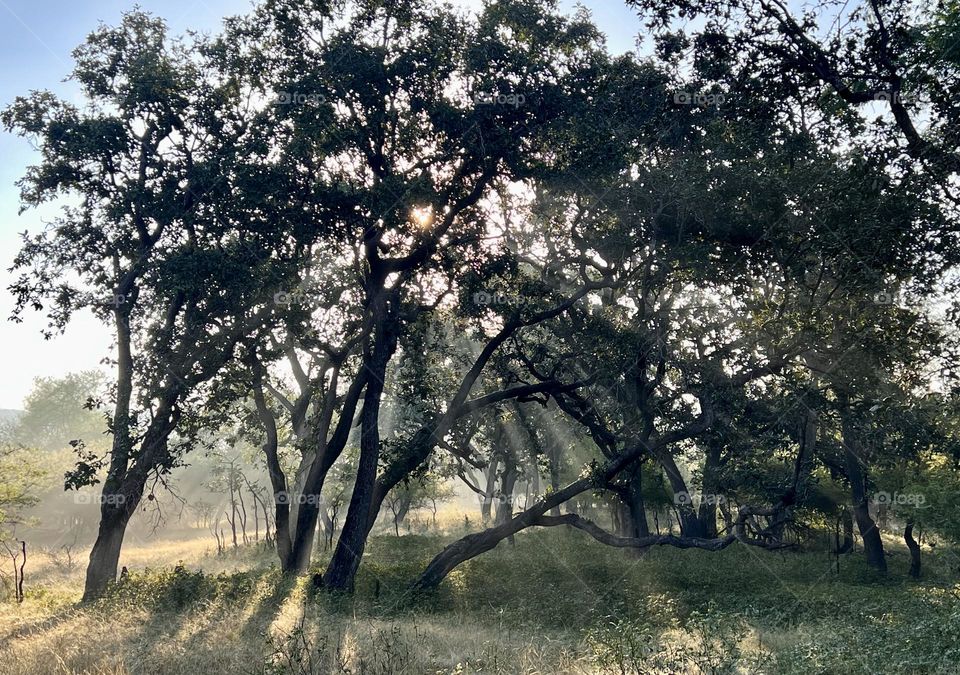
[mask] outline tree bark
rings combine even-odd
[[[638,537],[645,537],[650,535],[643,495],[642,476],[642,463],[638,461],[630,472],[627,506],[629,517],[629,536]]]
[[[361,368],[354,378],[343,400],[339,418],[334,432],[327,438],[335,400],[333,396],[337,388],[332,386],[319,424],[309,440],[317,445],[316,457],[309,468],[302,492],[285,496],[286,500],[296,499],[299,503],[296,521],[291,523],[293,535],[288,571],[295,574],[303,574],[309,571],[322,501],[321,496],[327,474],[346,446],[358,403],[370,378],[366,369]]]
[[[102,506],[98,535],[90,554],[89,563],[86,570],[85,588],[82,602],[89,602],[102,596],[110,584],[116,581],[121,549],[129,516],[121,504],[119,508],[106,504]]]
[[[333,557],[323,576],[323,584],[329,591],[352,591],[356,573],[363,555],[369,530],[372,513],[380,451],[379,418],[382,394],[384,389],[387,366],[396,348],[397,340],[394,311],[385,295],[380,295],[375,300],[373,308],[378,324],[374,331],[374,342],[367,365],[368,377],[364,396],[361,420],[360,458],[353,492],[345,521]]]
[[[920,577],[921,569],[921,550],[919,545],[913,536],[914,522],[911,518],[906,521],[906,525],[904,531],[904,540],[909,550],[911,561],[909,572],[910,576],[916,579]]]
[[[703,537],[703,529],[697,513],[690,499],[690,495],[685,481],[675,461],[665,447],[661,452],[657,453],[657,459],[663,468],[676,498],[676,509],[680,525],[681,535],[691,537]]]
[[[843,436],[842,441],[847,475],[850,482],[853,501],[853,513],[863,542],[867,564],[884,574],[887,569],[882,540],[879,529],[870,515],[866,491],[866,482],[865,453],[856,436],[856,431],[848,415],[843,413],[841,423]]]
[[[838,554],[844,554],[850,552],[853,548],[854,543],[853,538],[853,518],[850,509],[842,506],[840,514],[841,522],[843,533],[843,542],[838,548]]]
[[[484,490],[483,500],[481,504],[481,522],[485,525],[490,522],[491,514],[491,509],[494,499],[497,481],[497,471],[499,460],[499,456],[495,454],[491,457],[486,473],[486,482]]]
[[[722,446],[716,440],[711,440],[708,445],[703,468],[702,489],[701,499],[698,509],[698,518],[703,536],[713,538],[718,535],[717,520],[718,501],[724,498],[718,494],[718,487],[719,483],[717,474],[720,468],[720,463]]]
[[[777,508],[755,509],[751,507],[742,507],[737,522],[736,532],[721,538],[706,538],[666,535],[653,535],[645,537],[623,537],[612,534],[597,526],[591,521],[570,513],[557,517],[544,514],[558,502],[552,498],[543,501],[504,524],[463,538],[450,545],[434,558],[413,586],[421,590],[429,590],[437,587],[448,574],[460,564],[493,548],[506,537],[530,526],[550,526],[569,525],[585,531],[600,542],[615,547],[637,549],[643,549],[651,546],[666,545],[682,548],[696,548],[713,551],[720,550],[737,541],[764,548],[775,549],[786,548],[790,545],[770,544],[747,535],[744,525],[746,520],[751,517],[776,514]],[[557,494],[561,502],[589,488],[589,484],[580,487],[581,479]]]

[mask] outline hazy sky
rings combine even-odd
[[[246,0],[63,0],[0,0],[0,107],[4,107],[16,97],[35,89],[48,89],[69,100],[76,100],[76,88],[65,80],[71,70],[70,53],[99,22],[116,25],[122,13],[137,5],[166,19],[173,34],[189,29],[216,31],[223,16],[246,12],[253,4]],[[38,230],[54,211],[29,211],[19,216],[19,193],[14,184],[37,158],[27,141],[0,131],[0,304],[0,408],[20,408],[34,378],[99,367],[100,361],[108,355],[109,333],[88,314],[77,315],[65,334],[45,343],[41,337],[42,317],[34,314],[18,325],[6,320],[14,304],[8,289],[12,276],[7,271],[19,246],[19,232]],[[580,3],[590,9],[598,26],[607,34],[610,50],[620,52],[633,49],[641,23],[619,0],[561,0],[567,10]],[[471,7],[480,6],[479,0],[459,0],[455,4]]]

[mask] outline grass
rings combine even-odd
[[[315,596],[305,581],[282,578],[269,551],[251,546],[217,558],[204,540],[185,540],[127,549],[123,562],[132,572],[107,598],[91,606],[77,606],[83,572],[38,565],[28,569],[27,599],[22,605],[0,604],[0,673],[591,673],[680,672],[703,673],[951,673],[960,670],[960,597],[948,551],[926,556],[925,578],[917,583],[906,579],[907,556],[891,540],[891,571],[886,579],[876,579],[855,555],[843,558],[838,575],[833,558],[821,553],[772,553],[735,546],[718,553],[660,548],[642,555],[606,548],[577,532],[554,528],[528,532],[457,569],[435,594],[413,596],[408,584],[446,541],[436,534],[373,537],[352,598]]]

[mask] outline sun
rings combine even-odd
[[[411,208],[410,217],[411,222],[422,229],[426,229],[433,225],[434,219],[433,206],[424,206]]]

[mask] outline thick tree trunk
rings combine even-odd
[[[87,570],[83,601],[97,599],[116,578],[120,552],[127,524],[141,500],[149,472],[155,467],[159,457],[164,456],[167,451],[166,441],[176,424],[177,418],[173,411],[173,402],[177,396],[176,391],[168,391],[158,407],[156,415],[145,433],[140,445],[140,453],[131,467],[126,469],[127,461],[116,456],[111,459],[111,470],[106,478],[101,496],[101,516],[98,535],[91,552]]]
[[[132,394],[133,360],[132,356],[129,317],[122,306],[117,306],[114,317],[117,336],[117,347],[118,351],[116,396],[112,428],[113,435],[109,469],[101,495],[101,516],[97,538],[92,549],[87,567],[83,601],[90,601],[102,596],[108,585],[116,580],[120,552],[127,522],[132,511],[128,511],[120,489],[128,469],[132,445],[130,433],[131,420],[130,409]]]
[[[657,458],[664,470],[675,496],[676,510],[680,525],[681,535],[689,537],[703,537],[703,529],[697,513],[691,501],[691,497],[684,479],[677,465],[667,449],[664,449],[658,454]]]
[[[102,596],[110,584],[116,581],[121,549],[129,516],[126,509],[121,506],[116,507],[105,503],[101,510],[101,518],[97,538],[91,551],[86,573],[85,587],[82,600],[86,602],[94,600]]]
[[[289,564],[286,571],[296,574],[303,574],[309,571],[322,502],[321,496],[326,477],[347,443],[359,400],[370,378],[367,370],[362,369],[354,378],[343,401],[339,419],[332,435],[327,439],[335,399],[331,398],[325,404],[327,408],[323,422],[313,431],[312,438],[317,447],[315,459],[311,465],[304,483],[303,490],[286,498],[298,501],[297,517],[290,525],[293,534]],[[330,391],[331,397],[337,388],[333,387]]]
[[[637,537],[645,537],[650,535],[643,495],[642,478],[642,464],[638,461],[631,471],[629,485],[629,496],[627,505],[629,516],[629,525],[628,536]]]
[[[854,427],[847,415],[842,415],[843,446],[846,470],[850,483],[853,502],[853,513],[864,544],[864,551],[868,565],[885,574],[887,569],[882,540],[879,529],[870,515],[866,491],[866,470],[864,466],[865,456],[864,450],[857,439]]]
[[[356,573],[362,558],[372,519],[377,516],[372,511],[380,452],[379,417],[382,394],[384,389],[387,366],[396,348],[397,340],[391,309],[385,297],[381,296],[374,304],[373,311],[379,314],[378,325],[374,332],[374,343],[367,366],[368,375],[361,415],[360,455],[354,488],[347,514],[333,557],[323,576],[323,584],[329,591],[352,591]]]
[[[708,446],[703,468],[702,490],[700,503],[698,507],[698,518],[703,536],[710,538],[716,537],[718,533],[717,522],[717,512],[718,504],[725,496],[718,494],[718,471],[720,470],[721,446],[718,442],[712,441]]]
[[[914,523],[913,519],[908,519],[904,531],[904,540],[909,550],[911,561],[909,572],[910,576],[914,578],[919,578],[921,571],[921,550],[919,545],[913,536]]]

